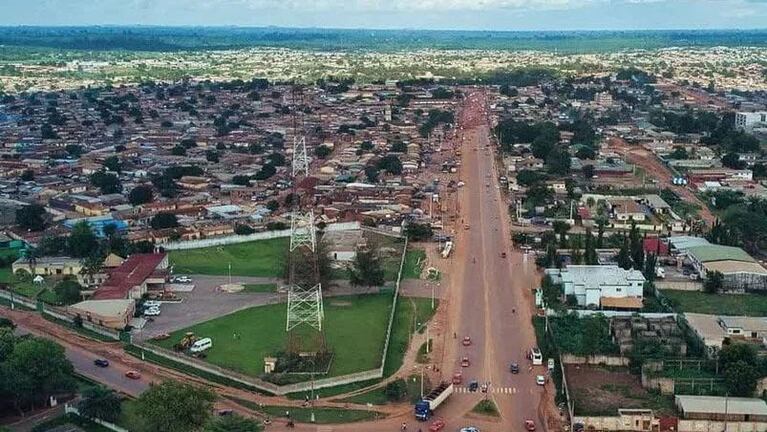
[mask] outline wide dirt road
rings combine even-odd
[[[446,341],[446,352],[443,370],[448,377],[450,371],[463,370],[464,386],[472,379],[490,383],[489,396],[500,409],[501,422],[490,430],[522,430],[524,419],[533,419],[540,430],[545,430],[542,397],[545,389],[535,383],[535,375],[545,373],[542,366],[533,367],[526,357],[526,352],[537,343],[532,325],[533,302],[531,288],[536,287],[540,277],[536,271],[533,258],[513,249],[509,228],[510,224],[507,208],[498,183],[493,151],[490,147],[490,131],[484,113],[486,102],[484,93],[478,90],[469,94],[461,114],[459,125],[463,128],[458,137],[462,153],[461,180],[466,183],[462,190],[457,243],[451,280],[450,338],[456,333],[456,339]],[[469,409],[486,395],[479,393],[467,393],[465,388],[459,388],[454,400],[447,404],[446,409]],[[517,362],[520,367],[520,374],[510,374],[509,367],[511,362]],[[463,336],[470,336],[472,344],[466,348],[462,343]],[[465,355],[472,365],[461,368],[460,361]]]

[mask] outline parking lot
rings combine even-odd
[[[154,317],[152,322],[148,322],[143,329],[134,333],[134,337],[138,340],[145,340],[160,334],[166,333],[198,323],[245,308],[284,301],[284,295],[266,292],[251,292],[229,293],[220,291],[218,287],[229,282],[229,278],[225,276],[214,276],[192,275],[194,290],[187,292],[176,292],[182,301],[177,303],[165,302],[161,305],[161,315]],[[233,277],[232,283],[255,284],[280,283],[278,279],[257,277]]]

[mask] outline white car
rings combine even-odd
[[[546,380],[545,376],[541,375],[537,375],[536,378],[536,384],[542,386],[543,386],[546,384]]]
[[[144,316],[159,316],[161,313],[160,309],[155,307],[150,307],[143,312]]]
[[[159,301],[155,300],[148,300],[143,303],[143,305],[147,308],[160,308],[161,304]]]
[[[480,432],[480,430],[478,428],[470,426],[471,427],[465,427],[460,429],[460,432]]]
[[[192,279],[186,276],[178,276],[173,279],[173,282],[184,283],[188,283],[192,282]]]

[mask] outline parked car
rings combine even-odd
[[[546,382],[545,376],[541,375],[537,375],[536,378],[536,384],[542,386],[543,386],[547,383]]]
[[[109,361],[105,359],[97,359],[93,361],[94,365],[100,367],[105,368],[109,366]]]
[[[143,312],[144,316],[158,316],[161,314],[161,310],[159,308],[155,307],[151,307],[149,308],[148,308]]]
[[[161,306],[161,302],[160,302],[156,300],[147,300],[143,302],[143,305],[147,308],[158,308]]]
[[[510,372],[513,374],[518,374],[519,372],[519,367],[518,363],[511,363],[510,368]]]
[[[126,372],[125,375],[127,378],[137,380],[141,378],[141,374],[137,371],[133,370],[130,370]]]
[[[444,428],[446,424],[444,420],[440,419],[436,419],[430,424],[429,428],[429,432],[436,432],[440,431]]]

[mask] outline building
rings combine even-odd
[[[688,420],[706,420],[740,422],[767,422],[767,404],[763,399],[753,398],[708,396],[675,395],[675,403],[682,418]]]
[[[51,276],[59,276],[69,275],[80,276],[83,266],[80,259],[70,257],[62,256],[60,257],[40,257],[33,261],[28,260],[22,257],[15,261],[12,265],[12,270],[14,274],[21,269],[32,275]]]
[[[613,99],[612,95],[608,92],[599,92],[594,95],[594,102],[598,105],[602,107],[611,107],[613,104]]]
[[[767,111],[758,111],[756,112],[737,112],[735,116],[735,127],[747,131],[751,131],[756,128],[767,127]]]
[[[701,277],[705,277],[708,272],[720,272],[723,276],[723,287],[728,290],[767,290],[767,270],[753,258],[741,248],[709,244],[703,244],[686,248],[685,253],[692,265]]]
[[[123,330],[130,322],[133,317],[135,309],[135,301],[132,299],[115,299],[111,300],[89,300],[77,303],[67,307],[67,312],[75,317],[79,317],[84,321],[91,322],[100,326],[107,327],[119,330]]]
[[[639,270],[625,270],[615,265],[569,265],[564,269],[547,272],[555,282],[561,282],[565,296],[574,296],[579,305],[587,307],[597,307],[615,309],[638,309],[642,307],[643,289],[645,278]]]
[[[147,254],[133,254],[119,266],[108,272],[109,277],[103,285],[96,290],[92,298],[94,300],[139,299],[150,289],[157,290],[163,289],[167,278],[167,270],[169,265],[167,253],[151,253]]]
[[[728,337],[757,340],[760,344],[767,336],[767,319],[759,317],[725,316],[720,316],[717,321]]]
[[[645,212],[641,205],[630,199],[611,199],[609,202],[612,215],[617,221],[630,221],[643,222],[646,218]]]

